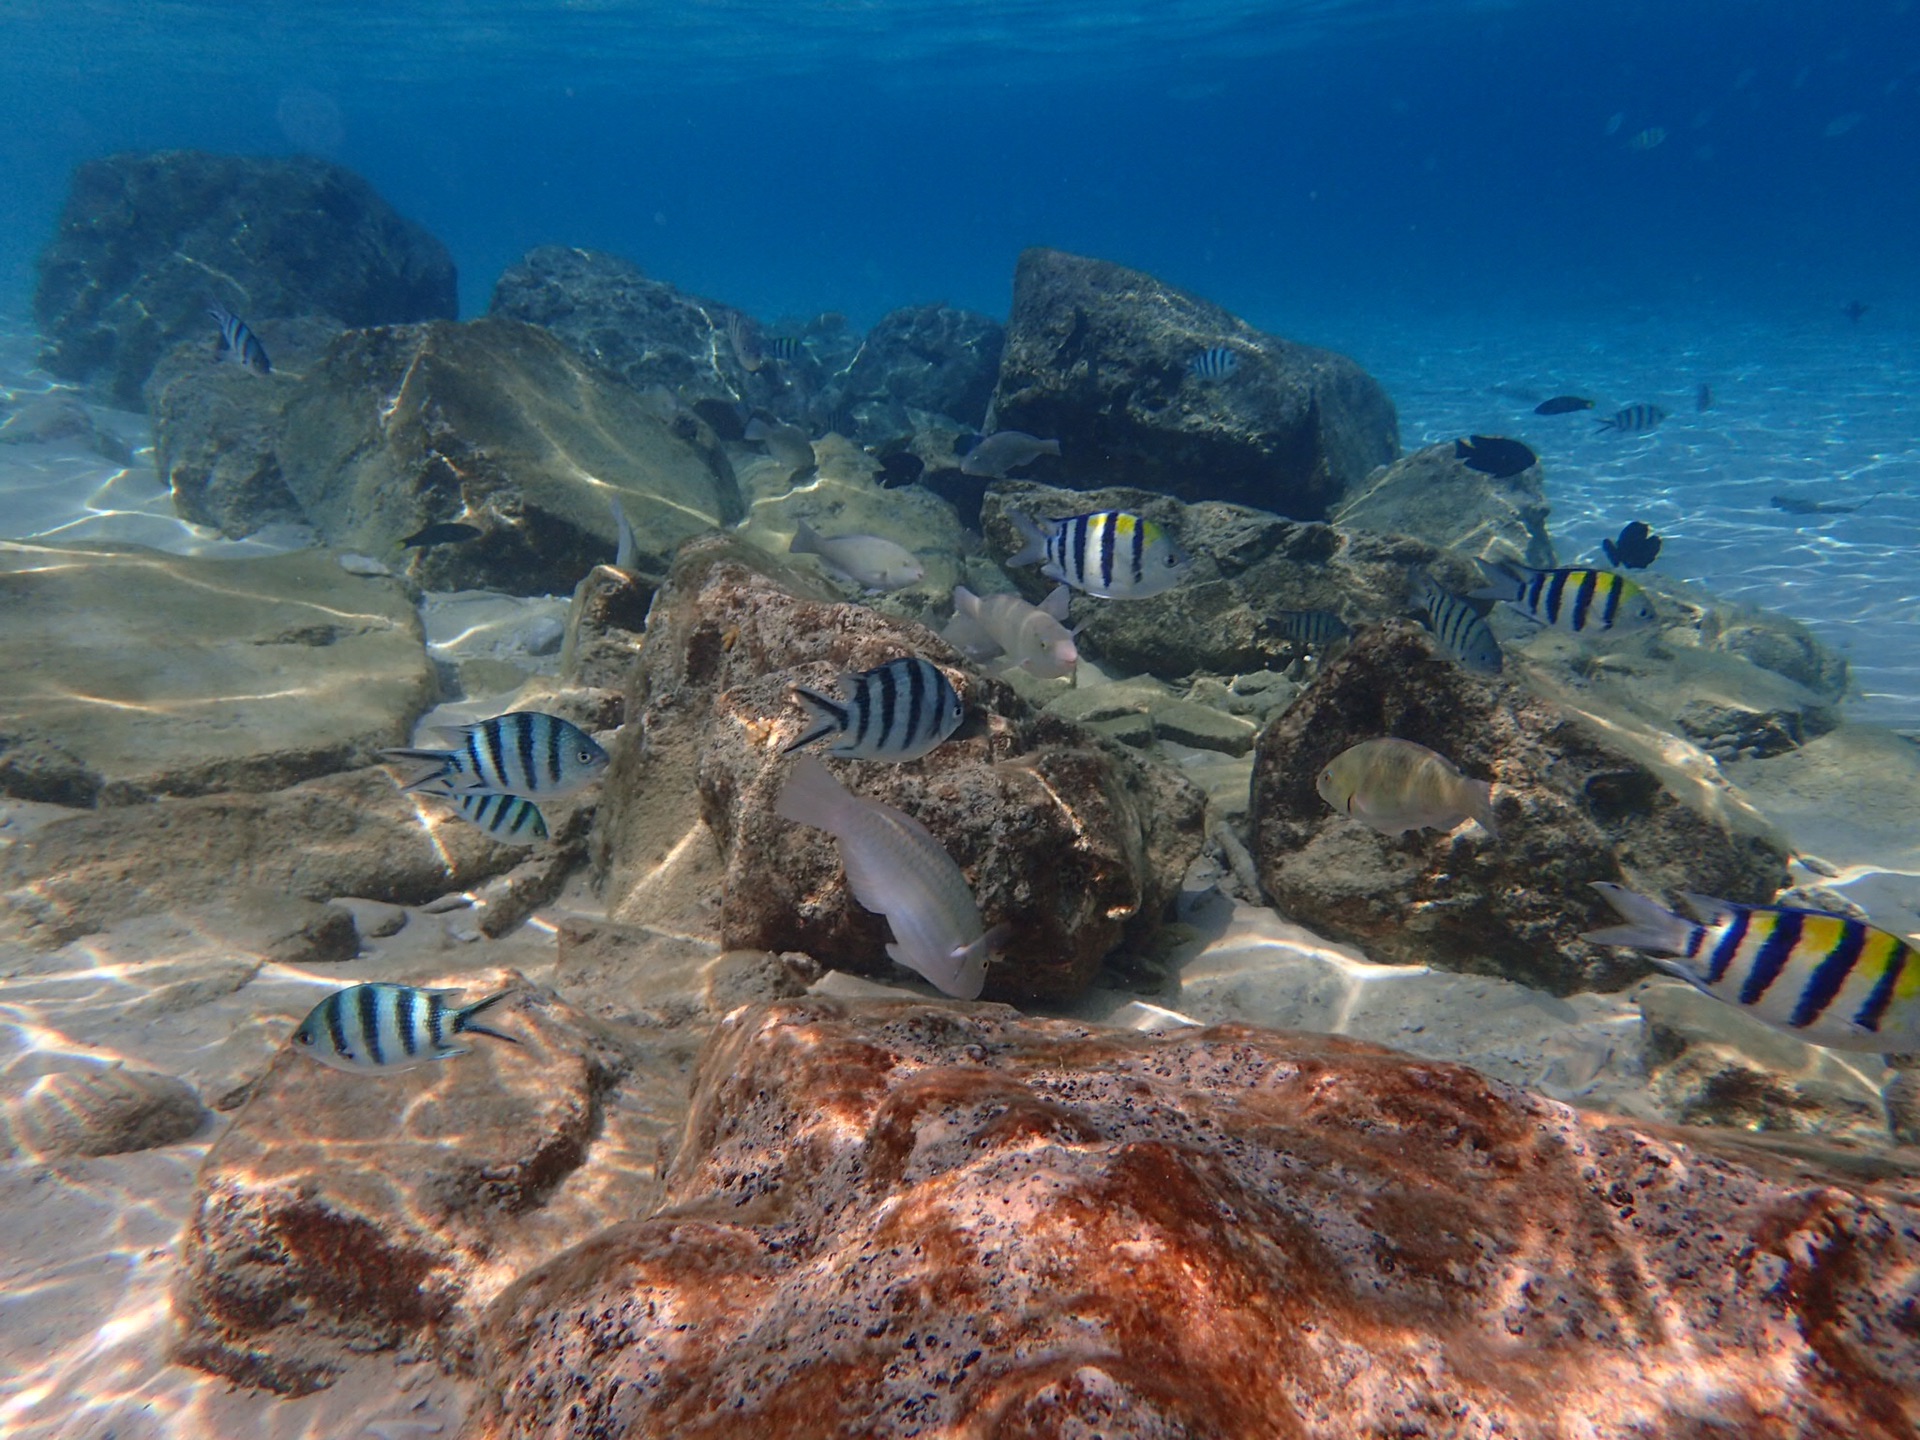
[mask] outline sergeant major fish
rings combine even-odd
[[[263,376],[271,373],[272,367],[265,348],[244,321],[238,316],[217,305],[211,305],[206,312],[219,327],[220,341],[216,354],[219,359],[233,361],[255,374]]]
[[[912,553],[896,543],[879,536],[861,535],[822,537],[805,521],[800,520],[789,546],[790,553],[817,555],[827,569],[848,582],[869,591],[880,592],[896,590],[915,584],[925,576],[924,566]]]
[[[1657,616],[1646,593],[1638,584],[1609,571],[1577,566],[1540,570],[1505,561],[1479,561],[1488,586],[1472,593],[1472,598],[1500,600],[1542,625],[1581,635],[1629,631],[1652,624]]]
[[[1503,668],[1503,655],[1498,643],[1480,612],[1466,601],[1442,588],[1429,574],[1422,570],[1413,574],[1413,600],[1424,613],[1426,626],[1453,660],[1467,670],[1486,675],[1500,674]]]
[[[1190,572],[1192,561],[1158,524],[1128,511],[1104,511],[1049,521],[1044,529],[1018,511],[1007,510],[1007,518],[1025,540],[1024,547],[1005,562],[1009,567],[1044,561],[1040,573],[1098,597],[1114,599],[1143,598],[1159,594],[1180,584]]]
[[[969,450],[960,467],[962,475],[980,478],[1006,478],[1009,471],[1027,466],[1042,455],[1058,456],[1062,453],[1058,439],[1040,439],[1024,432],[1005,430],[984,437]]]
[[[359,1073],[391,1073],[469,1053],[470,1047],[455,1043],[460,1034],[481,1034],[512,1044],[520,1043],[515,1037],[483,1026],[473,1018],[508,998],[511,991],[501,991],[464,1007],[448,1003],[458,991],[375,982],[354,985],[333,993],[318,1004],[292,1033],[293,1046],[332,1068]]]
[[[1899,936],[1850,917],[1786,906],[1751,907],[1691,894],[1682,897],[1698,924],[1623,886],[1597,881],[1593,885],[1627,923],[1583,935],[1591,943],[1653,951],[1652,962],[1697,988],[1809,1043],[1840,1049],[1886,1054],[1920,1053],[1920,954]]]
[[[421,788],[421,793],[440,794],[454,803],[463,818],[502,843],[514,845],[531,845],[549,837],[549,832],[542,813],[533,802],[522,797],[494,794],[450,791],[439,787],[438,782],[429,782]]]
[[[1277,611],[1271,618],[1271,627],[1300,645],[1317,651],[1326,649],[1350,636],[1351,628],[1336,612],[1320,609]]]
[[[1490,783],[1465,777],[1443,756],[1414,742],[1388,737],[1361,742],[1336,757],[1320,774],[1315,788],[1322,798],[1335,809],[1387,836],[1424,828],[1450,830],[1469,817],[1495,836]]]
[[[407,748],[383,750],[386,759],[425,766],[401,786],[403,791],[428,789],[451,795],[490,794],[552,799],[573,793],[596,779],[610,763],[606,751],[575,725],[550,713],[512,712],[469,725],[441,731],[454,745],[446,750]]]
[[[835,837],[852,897],[863,908],[886,917],[895,940],[887,948],[892,959],[924,976],[946,995],[975,1000],[983,988],[987,961],[1010,932],[1005,925],[986,931],[964,873],[924,825],[894,807],[848,792],[813,755],[800,757],[776,802],[776,813],[788,820],[824,829]]]
[[[1610,430],[1624,434],[1639,434],[1648,432],[1657,427],[1668,413],[1655,404],[1639,403],[1622,408],[1613,415],[1596,421],[1596,432]]]
[[[974,659],[985,661],[1004,655],[1007,668],[1023,668],[1041,679],[1072,677],[1079,659],[1074,638],[1066,626],[1070,594],[1067,585],[1058,585],[1037,607],[1014,593],[977,596],[963,586],[954,588],[955,617],[942,632],[943,638]]]
[[[840,757],[903,761],[916,760],[942,743],[960,724],[964,714],[963,704],[943,671],[919,657],[902,657],[861,673],[842,677],[843,701],[828,697],[805,687],[793,686],[793,695],[810,713],[811,727],[784,748],[785,754],[831,734],[842,737],[826,751]]]
[[[1241,360],[1235,351],[1225,346],[1214,346],[1201,351],[1188,362],[1187,372],[1196,379],[1204,381],[1224,379],[1235,373]]]

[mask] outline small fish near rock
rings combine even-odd
[[[1025,541],[1022,549],[1005,560],[1009,568],[1043,561],[1040,573],[1102,599],[1136,599],[1158,595],[1179,585],[1191,571],[1192,561],[1159,524],[1128,511],[1106,511],[1079,515],[1037,524],[1022,513],[1009,509],[1006,516]]]
[[[1621,568],[1644,569],[1650,566],[1659,556],[1664,538],[1652,532],[1646,522],[1635,520],[1624,526],[1616,540],[1603,540],[1602,547],[1610,563]]]
[[[840,757],[906,762],[919,759],[938,746],[958,728],[965,714],[962,701],[943,671],[920,657],[902,657],[861,673],[844,676],[840,684],[845,699],[834,699],[802,686],[793,686],[793,696],[810,712],[811,725],[782,751],[787,754],[831,734],[841,737],[825,752]]]
[[[892,592],[915,584],[925,577],[925,567],[912,553],[895,542],[875,535],[821,536],[804,520],[800,520],[789,546],[789,553],[816,555],[834,575],[869,592]]]
[[[1594,400],[1572,395],[1560,395],[1542,402],[1534,407],[1534,413],[1544,416],[1553,416],[1594,409],[1595,404]]]
[[[230,361],[256,375],[265,376],[272,372],[272,365],[264,347],[247,324],[238,316],[217,305],[207,307],[207,313],[219,328],[220,338],[216,353],[218,359]]]
[[[401,545],[406,548],[423,548],[466,543],[481,537],[484,533],[479,527],[460,522],[439,522],[429,524],[402,540]]]
[[[1188,362],[1187,373],[1195,379],[1201,381],[1223,380],[1233,375],[1240,366],[1240,358],[1237,352],[1227,346],[1214,346],[1201,351]]]
[[[1455,457],[1471,469],[1498,479],[1511,478],[1538,464],[1538,456],[1531,448],[1519,441],[1504,437],[1473,435],[1455,442]]]
[[[1609,430],[1623,434],[1643,434],[1652,431],[1667,417],[1667,412],[1659,406],[1648,403],[1639,403],[1622,408],[1613,415],[1596,421],[1596,433]]]
[[[1352,633],[1351,627],[1337,613],[1327,610],[1278,610],[1267,622],[1272,629],[1301,646],[1317,652],[1326,650],[1350,637]]]
[[[964,587],[954,587],[955,614],[941,636],[975,661],[1002,660],[1007,669],[1022,668],[1041,679],[1071,678],[1079,660],[1075,639],[1066,626],[1070,597],[1069,587],[1061,583],[1036,607],[1013,593],[979,596]]]
[[[1340,754],[1323,770],[1316,784],[1317,792],[1330,806],[1390,838],[1411,830],[1430,828],[1448,831],[1470,817],[1496,837],[1490,782],[1465,778],[1450,761],[1429,748],[1407,740],[1389,737],[1363,741]]]
[[[318,1004],[292,1033],[293,1047],[332,1068],[355,1073],[387,1074],[466,1054],[472,1049],[455,1041],[460,1033],[483,1035],[512,1044],[521,1043],[513,1036],[483,1026],[474,1018],[514,993],[503,990],[464,1007],[448,1003],[456,991],[370,981],[337,991]]]
[[[453,745],[448,749],[393,748],[382,752],[384,759],[422,767],[400,787],[404,791],[425,790],[453,796],[493,794],[531,798],[556,798],[574,793],[596,779],[609,765],[608,753],[581,729],[561,717],[534,711],[509,713],[441,732]]]
[[[1636,630],[1652,624],[1658,618],[1644,588],[1612,572],[1585,567],[1567,567],[1545,570],[1523,566],[1511,561],[1477,561],[1488,583],[1470,598],[1499,600],[1543,626],[1585,636]]]
[[[480,793],[458,793],[431,785],[421,787],[420,793],[441,795],[453,801],[462,817],[502,843],[520,846],[532,845],[549,837],[549,830],[542,813],[533,802],[522,797]]]
[[[1470,672],[1489,676],[1501,674],[1504,664],[1502,651],[1480,611],[1467,601],[1444,589],[1423,569],[1412,576],[1412,595],[1414,603],[1423,613],[1426,626],[1454,662]]]
[[[961,473],[970,477],[1004,479],[1010,471],[1028,466],[1042,456],[1058,456],[1062,453],[1058,439],[1041,439],[1021,431],[1004,430],[984,437],[968,451],[960,467]]]

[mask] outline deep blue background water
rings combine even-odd
[[[1765,315],[1823,325],[1857,297],[1884,323],[1920,306],[1920,17],[1909,0],[1519,0],[1515,3],[966,3],[628,3],[150,4],[0,0],[0,309],[22,313],[73,162],[124,147],[323,152],[359,171],[455,250],[466,314],[483,310],[497,272],[533,243],[563,242],[617,250],[657,276],[770,317],[833,308],[866,323],[891,306],[941,299],[1004,314],[1015,256],[1041,242],[1141,266],[1300,338],[1337,341],[1355,315],[1495,328],[1542,312],[1630,324],[1635,315]],[[1649,150],[1628,141],[1653,126],[1668,136]]]

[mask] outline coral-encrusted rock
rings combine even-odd
[[[1604,728],[1512,682],[1474,676],[1435,652],[1429,636],[1406,622],[1362,633],[1258,739],[1252,783],[1253,848],[1262,886],[1277,909],[1306,926],[1359,945],[1379,960],[1492,973],[1558,992],[1615,988],[1647,971],[1635,953],[1587,944],[1578,935],[1607,921],[1608,911],[1588,882],[1613,881],[1656,896],[1686,890],[1750,904],[1768,902],[1786,879],[1784,851],[1704,760],[1693,773],[1662,758],[1661,737],[1618,722]],[[1470,825],[1449,838],[1427,830],[1391,840],[1331,809],[1314,788],[1320,771],[1348,746],[1391,735],[1436,749],[1472,777],[1493,780],[1499,840]]]
[[[1383,387],[1349,358],[1263,333],[1217,306],[1165,285],[1152,276],[1099,260],[1038,248],[1023,252],[1016,271],[1012,312],[988,429],[1017,429],[1062,442],[1057,474],[1074,486],[1132,485],[1188,500],[1229,500],[1305,520],[1321,520],[1347,489],[1398,455],[1397,418]],[[1230,375],[1207,380],[1188,373],[1193,358],[1219,344],[1232,348],[1238,364]]]
[[[288,410],[280,456],[285,483],[320,534],[337,547],[398,555],[402,540],[430,522],[463,520],[484,532],[476,538],[412,551],[411,574],[430,589],[491,588],[518,594],[567,594],[595,564],[613,559],[618,534],[609,499],[621,500],[637,541],[634,569],[657,579],[681,539],[738,520],[742,507],[730,473],[721,473],[646,400],[536,326],[487,317],[464,325],[442,323],[350,332],[337,339]]]
[[[33,314],[45,341],[40,362],[61,378],[87,382],[125,408],[140,409],[144,383],[159,356],[181,339],[214,337],[205,309],[211,299],[239,312],[251,323],[294,316],[328,316],[348,326],[368,326],[454,317],[457,302],[455,268],[446,248],[418,225],[398,215],[359,175],[312,157],[265,158],[174,151],[125,153],[83,163],[75,171],[56,237],[42,256]]]
[[[1669,1136],[1597,1120],[1449,1064],[1418,1061],[1354,1041],[1233,1026],[1148,1038],[978,1010],[813,1001],[739,1012],[709,1043],[663,1214],[606,1230],[509,1289],[486,1319],[479,1367],[489,1391],[468,1421],[467,1439],[782,1435],[797,1440],[953,1435],[1044,1437],[1512,1437],[1516,1440],[1680,1440],[1715,1433],[1760,1440],[1826,1435],[1893,1440],[1920,1425],[1920,1338],[1911,1322],[1920,1206],[1702,1152]]]
[[[1457,458],[1451,441],[1419,450],[1368,476],[1332,513],[1331,522],[1343,529],[1410,535],[1473,557],[1518,557],[1535,568],[1551,568],[1557,561],[1546,523],[1550,511],[1538,462],[1515,475],[1501,478],[1476,471]]]
[[[231,1379],[297,1395],[324,1385],[352,1353],[391,1348],[458,1366],[470,1352],[476,1315],[508,1279],[570,1243],[582,1221],[604,1223],[620,1214],[551,1203],[565,1179],[582,1164],[603,1123],[602,1104],[628,1064],[627,1058],[554,994],[519,983],[515,997],[489,1012],[489,1025],[519,1038],[516,1046],[476,1036],[474,1053],[379,1079],[331,1070],[289,1049],[283,1052],[205,1161],[175,1297],[182,1328],[175,1358]],[[633,1185],[627,1199],[639,1200],[647,1187]]]
[[[698,902],[719,890],[718,939],[731,949],[803,950],[838,968],[889,974],[887,923],[850,899],[836,847],[824,833],[775,817],[772,804],[789,770],[779,753],[805,726],[789,686],[830,687],[838,675],[915,653],[945,666],[968,705],[969,724],[923,760],[912,764],[830,762],[850,789],[899,807],[926,825],[967,873],[985,919],[1014,929],[1003,960],[988,969],[989,994],[1063,997],[1084,988],[1108,952],[1143,939],[1160,923],[1199,847],[1204,805],[1199,791],[1171,772],[1147,765],[1065,721],[1035,714],[1005,685],[968,674],[947,645],[922,626],[829,598],[816,583],[729,537],[690,543],[656,600],[601,803],[596,838],[614,917],[707,932],[716,920]],[[697,884],[694,897],[673,888],[680,877]]]

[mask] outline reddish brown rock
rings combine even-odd
[[[492,1389],[470,1418],[464,1440],[748,1436],[1240,1437],[1503,1436],[1519,1440],[1911,1436],[1920,1415],[1920,1328],[1912,1320],[1920,1256],[1920,1205],[1862,1188],[1810,1180],[1771,1160],[1745,1162],[1529,1096],[1468,1071],[1337,1038],[1229,1026],[1149,1038],[1019,1017],[1003,1009],[814,1001],[741,1011],[716,1033],[699,1070],[693,1113],[658,1216],[607,1230],[508,1289],[486,1321],[480,1368]]]
[[[833,967],[879,975],[896,973],[885,951],[890,929],[848,895],[836,846],[822,832],[777,818],[772,803],[790,767],[779,756],[806,721],[788,694],[793,683],[828,689],[839,675],[913,653],[943,665],[967,704],[967,720],[955,737],[913,764],[829,761],[836,774],[857,793],[895,805],[928,826],[966,873],[987,923],[1013,927],[1003,959],[988,967],[988,994],[1005,997],[1064,996],[1084,988],[1110,952],[1144,940],[1162,919],[1201,843],[1204,797],[1184,779],[1104,744],[1078,725],[1033,712],[1007,685],[969,673],[949,646],[922,626],[824,596],[816,583],[730,539],[689,543],[656,600],[605,787],[596,837],[614,918],[678,927],[735,949],[806,952]],[[675,873],[683,874],[692,893],[672,893]]]
[[[283,1051],[205,1161],[174,1301],[181,1327],[176,1359],[234,1380],[296,1395],[323,1387],[352,1354],[391,1349],[461,1369],[470,1356],[476,1314],[508,1280],[615,1217],[647,1211],[654,1195],[650,1160],[659,1135],[626,1120],[612,1096],[634,1058],[552,993],[518,982],[518,994],[490,1013],[490,1024],[519,1038],[518,1046],[478,1037],[471,1054],[388,1076],[336,1072],[290,1050]],[[592,1145],[596,1150],[596,1183],[567,1187]],[[458,981],[475,999],[503,978],[497,974]]]
[[[1253,850],[1262,887],[1276,909],[1318,932],[1357,944],[1378,960],[1495,974],[1557,992],[1616,988],[1649,972],[1635,953],[1589,945],[1578,936],[1611,920],[1589,881],[1612,881],[1655,895],[1687,890],[1750,904],[1768,902],[1786,879],[1784,850],[1712,773],[1688,774],[1659,760],[1666,737],[1618,723],[1603,728],[1507,677],[1485,679],[1453,664],[1409,621],[1364,631],[1258,739],[1251,790]],[[1448,837],[1429,830],[1390,839],[1332,810],[1316,791],[1316,778],[1329,761],[1357,742],[1395,736],[1436,749],[1471,777],[1493,780],[1498,839],[1471,825]]]

